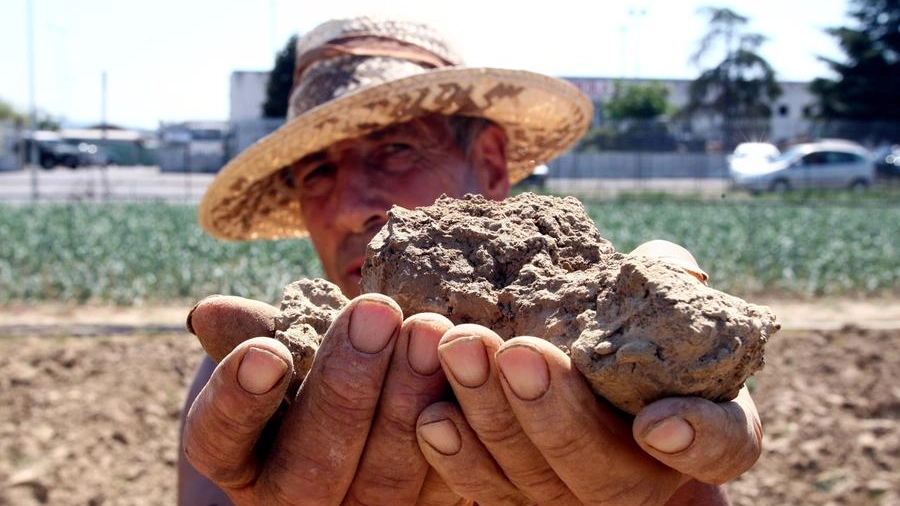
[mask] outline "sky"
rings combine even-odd
[[[154,129],[162,122],[228,119],[230,76],[233,71],[269,71],[277,54],[292,34],[303,34],[327,19],[365,14],[388,15],[428,21],[447,35],[469,65],[523,69],[563,77],[620,77],[694,79],[702,70],[689,62],[707,28],[709,20],[700,13],[702,6],[727,7],[749,19],[745,29],[768,37],[759,52],[774,67],[780,80],[804,81],[833,75],[817,57],[844,59],[835,39],[823,32],[826,27],[852,26],[848,0],[754,0],[750,2],[716,0],[630,0],[598,2],[594,0],[454,0],[442,4],[433,0],[329,0],[312,2],[287,0],[0,0],[0,98],[26,114],[33,106],[76,127],[104,120],[127,127]]]

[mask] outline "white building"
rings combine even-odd
[[[232,122],[257,119],[261,117],[262,106],[265,101],[269,72],[261,71],[233,71],[230,78],[230,104],[228,121]]]
[[[780,82],[782,93],[773,108],[773,114],[770,120],[770,139],[777,142],[798,137],[806,134],[810,125],[808,118],[817,98],[808,90],[808,82]],[[563,77],[591,98],[592,102],[604,102],[612,98],[616,81],[628,85],[648,84],[656,82],[665,85],[669,92],[668,103],[677,108],[685,106],[689,99],[689,86],[692,80],[607,78],[595,77]]]

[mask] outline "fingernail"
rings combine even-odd
[[[419,433],[426,443],[438,452],[444,455],[453,455],[459,452],[461,448],[461,440],[460,435],[454,423],[449,420],[445,419],[425,424],[419,427]]]
[[[407,350],[407,359],[411,369],[419,374],[428,376],[437,372],[440,368],[440,364],[437,351],[439,342],[442,336],[442,328],[436,327],[435,322],[430,322],[426,320],[420,320],[413,323],[410,332]]]
[[[355,349],[361,352],[371,354],[377,353],[384,349],[396,331],[398,323],[396,312],[388,305],[372,300],[363,300],[358,303],[351,314],[348,331],[351,344]]]
[[[251,347],[245,354],[241,361],[238,371],[237,379],[242,388],[252,394],[259,395],[270,391],[283,377],[288,370],[288,365],[278,356],[262,348]]]
[[[645,434],[644,439],[645,443],[659,451],[666,453],[676,453],[687,449],[693,442],[695,433],[693,427],[686,421],[682,418],[677,416],[672,416],[653,424]]]
[[[542,396],[549,387],[549,370],[543,355],[536,349],[529,345],[515,345],[501,350],[497,356],[497,362],[500,370],[510,388],[517,397],[523,400],[534,400]]]
[[[489,367],[487,353],[481,340],[477,337],[463,336],[454,339],[440,346],[440,354],[446,363],[454,379],[461,385],[468,388],[474,388],[482,386],[489,378]]]

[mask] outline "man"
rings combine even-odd
[[[694,398],[663,399],[647,407],[631,421],[594,396],[564,354],[545,341],[523,337],[506,343],[489,329],[475,325],[457,325],[435,314],[403,315],[394,301],[379,294],[358,294],[365,245],[385,222],[389,207],[430,205],[441,194],[479,193],[493,199],[506,198],[511,184],[525,177],[533,166],[562,153],[584,133],[591,116],[588,100],[567,83],[528,72],[467,68],[431,28],[415,23],[361,18],[324,23],[298,42],[295,82],[287,124],[240,155],[219,173],[200,206],[199,221],[214,236],[231,240],[309,236],[328,278],[353,299],[331,326],[295,400],[282,403],[291,375],[291,353],[275,340],[253,336],[272,336],[275,308],[259,302],[222,296],[204,299],[192,310],[188,325],[196,335],[241,343],[215,367],[207,359],[198,372],[183,427],[186,461],[179,463],[181,504],[461,504],[728,504],[718,486],[748,469],[759,457],[761,437],[755,406],[745,391],[733,402],[717,404]],[[706,278],[690,254],[670,243],[653,242],[645,251],[671,259],[699,278]]]

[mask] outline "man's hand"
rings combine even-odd
[[[497,504],[706,504],[728,504],[728,499],[717,485],[733,479],[752,467],[761,454],[762,430],[756,407],[745,387],[733,401],[718,404],[699,398],[667,398],[648,405],[632,421],[595,396],[566,354],[544,340],[524,336],[504,342],[492,331],[476,325],[461,325],[446,333],[440,342],[439,357],[458,402],[432,404],[419,418],[419,442],[429,462],[458,494],[475,499],[482,506]],[[640,246],[631,253],[656,257],[674,264],[704,284],[708,277],[687,249],[667,241],[651,241]]]
[[[746,390],[734,401],[718,404],[695,398],[668,398],[649,405],[631,421],[594,395],[563,352],[545,341],[525,336],[504,342],[490,330],[476,325],[454,326],[438,315],[417,315],[402,323],[400,309],[387,297],[368,295],[355,299],[335,321],[296,400],[286,407],[281,403],[289,381],[291,358],[284,346],[271,339],[244,340],[251,335],[271,335],[276,308],[233,296],[203,300],[191,314],[190,326],[197,335],[221,338],[227,347],[241,343],[223,359],[194,403],[184,425],[184,445],[192,463],[239,504],[334,504],[351,503],[416,504],[456,504],[464,496],[484,506],[506,504],[728,504],[719,488],[702,483],[723,483],[753,466],[761,451],[761,430],[755,407]],[[182,504],[201,504],[182,480]],[[448,379],[457,402],[441,402]],[[703,282],[706,274],[698,268],[686,270]]]
[[[401,310],[391,299],[378,295],[365,295],[353,300],[333,323],[295,400],[288,404],[282,403],[291,375],[291,357],[286,347],[273,339],[256,338],[243,341],[223,359],[193,403],[184,423],[184,450],[192,466],[222,489],[235,504],[457,504],[459,500],[436,475],[429,475],[429,467],[419,449],[416,437],[416,419],[425,407],[441,399],[447,385],[436,354],[438,340],[452,325],[446,318],[431,314],[417,315],[403,322]],[[191,313],[190,326],[195,333],[220,333],[222,339],[240,341],[240,335],[252,331],[268,332],[277,309],[266,310],[256,302],[230,297],[216,297],[200,303]],[[185,504],[191,503],[191,497],[181,497]]]
[[[428,407],[419,418],[419,443],[429,462],[455,491],[485,506],[496,504],[682,504],[728,504],[718,489],[693,480],[720,484],[751,468],[759,456],[761,445],[760,424],[754,405],[746,391],[733,401],[719,404],[696,398],[670,398],[648,405],[632,422],[594,395],[565,353],[543,339],[520,337],[504,342],[491,330],[475,325],[459,325],[443,336],[438,353],[459,404],[439,403]]]

